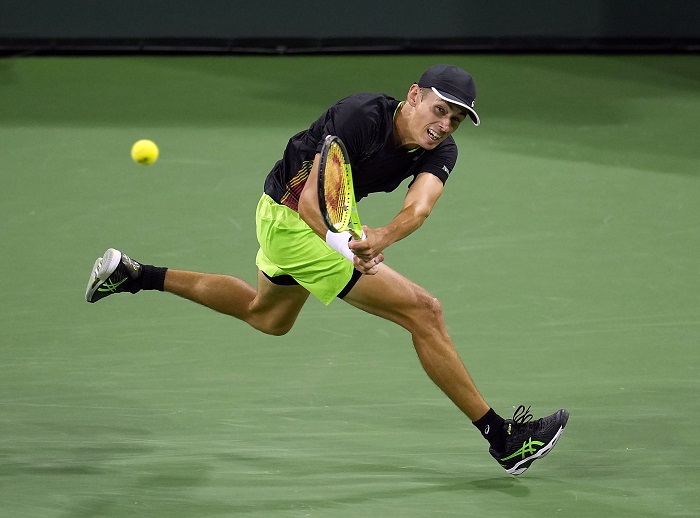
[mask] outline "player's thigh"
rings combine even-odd
[[[343,300],[354,306],[367,312],[395,322],[409,330],[413,329],[415,325],[419,326],[432,319],[443,320],[439,301],[423,288],[383,263],[375,275],[363,275]]]

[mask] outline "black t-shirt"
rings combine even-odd
[[[386,95],[364,93],[350,96],[334,104],[308,129],[294,135],[289,141],[282,159],[276,163],[266,179],[264,191],[277,202],[298,210],[299,197],[310,172],[315,155],[320,151],[326,135],[337,135],[346,145],[352,168],[355,194],[358,201],[373,192],[392,192],[406,179],[424,172],[435,174],[444,184],[457,161],[457,147],[451,135],[435,149],[429,151],[424,149],[408,150],[397,147],[394,141],[393,119],[400,101]]]

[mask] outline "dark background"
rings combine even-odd
[[[642,51],[696,52],[700,47],[700,2],[689,0],[644,1],[630,0],[544,0],[533,2],[510,0],[491,2],[485,0],[428,2],[415,0],[391,0],[382,2],[363,0],[336,4],[318,1],[298,2],[275,1],[249,2],[218,0],[169,0],[123,0],[119,2],[76,0],[58,2],[50,0],[1,0],[0,5],[0,50],[6,52],[191,52],[290,53],[366,51],[382,52],[487,51]]]

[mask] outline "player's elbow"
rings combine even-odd
[[[415,204],[410,207],[411,209],[411,215],[414,222],[415,228],[420,227],[427,219],[430,215],[432,211],[432,206],[425,204]]]
[[[430,215],[432,211],[432,207],[425,206],[417,210],[416,217],[421,223],[425,221]]]

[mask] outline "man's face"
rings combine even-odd
[[[431,89],[421,88],[417,94],[416,114],[412,126],[412,132],[419,145],[425,149],[434,149],[457,129],[467,116],[466,110],[459,106],[445,101],[436,95]]]

